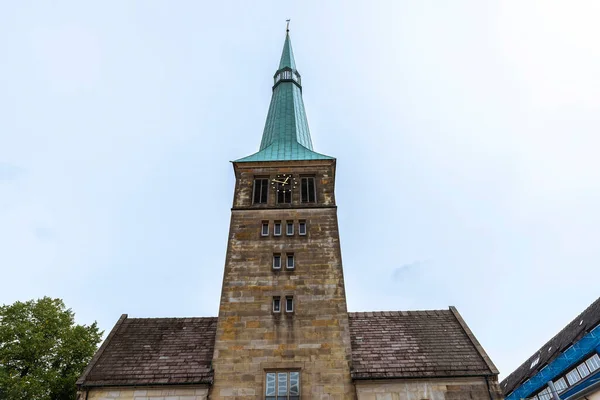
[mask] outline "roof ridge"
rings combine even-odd
[[[425,310],[391,310],[369,311],[354,311],[348,312],[349,316],[355,316],[359,314],[371,314],[375,316],[388,316],[385,314],[398,315],[425,315],[432,312],[438,315],[443,315],[451,312],[447,309],[427,309]]]
[[[208,317],[144,317],[126,318],[129,320],[173,320],[200,319],[218,319],[218,317],[214,316],[210,316]]]

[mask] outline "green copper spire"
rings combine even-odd
[[[236,162],[267,161],[305,160],[328,159],[334,158],[313,151],[311,137],[302,97],[301,77],[296,67],[288,28],[279,67],[274,76],[273,92],[260,147],[259,152],[241,159],[236,160]]]

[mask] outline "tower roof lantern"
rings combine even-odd
[[[272,97],[267,116],[259,151],[249,156],[234,161],[236,162],[271,161],[314,160],[334,158],[313,151],[312,142],[302,96],[301,76],[297,70],[288,28],[278,69],[275,73]]]

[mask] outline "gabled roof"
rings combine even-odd
[[[216,332],[217,318],[128,318],[124,313],[92,360],[77,384],[84,387],[98,386],[172,384],[212,384],[213,374],[211,367]]]
[[[499,373],[483,349],[477,341],[454,307],[447,310],[371,312],[361,312],[349,313],[349,321],[352,351],[352,379],[377,379],[431,377],[488,376]]]
[[[500,386],[505,397],[516,389],[524,382],[535,375],[546,365],[557,357],[561,353],[584,336],[588,332],[600,323],[600,297],[574,319],[557,334],[539,349],[520,366],[501,382]],[[539,359],[533,368],[531,368],[533,361],[539,357]]]

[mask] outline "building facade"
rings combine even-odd
[[[522,399],[537,400],[552,400],[555,395],[563,400],[600,400],[600,297],[587,308],[518,368],[502,381],[501,388],[507,400],[518,400]]]
[[[349,313],[347,309],[335,196],[336,159],[314,151],[302,96],[302,78],[297,68],[288,31],[279,65],[273,77],[272,97],[258,153],[233,161],[235,185],[219,313],[217,318],[168,318],[150,319],[121,317],[78,382],[80,396],[84,399],[236,399],[297,400],[301,399],[430,400],[495,399],[501,397],[497,382],[498,371],[454,307],[447,310]]]

